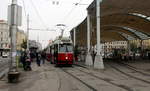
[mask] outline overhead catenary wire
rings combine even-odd
[[[36,29],[30,28],[31,31],[55,31],[57,30],[53,30],[51,29],[52,30],[46,29]]]
[[[34,9],[37,14],[37,15],[39,18],[41,22],[41,24],[42,24],[46,27],[47,27],[45,23],[39,13],[38,10],[34,4],[32,0],[30,0],[32,5]]]
[[[79,5],[81,5],[79,4],[83,1],[82,0],[78,1],[80,2],[74,3],[74,7],[72,7],[72,8],[66,15],[63,20],[63,22],[67,22],[69,18],[68,18],[77,7]],[[40,22],[41,20],[41,24],[42,24],[46,27],[47,27],[40,14],[39,11],[35,5],[33,1],[34,0],[30,0],[31,3],[36,13],[39,18]],[[21,1],[23,1],[25,14],[27,17],[27,13],[26,12],[24,0]],[[52,1],[54,0],[49,0]],[[60,0],[58,0],[58,1],[59,1]]]
[[[37,29],[29,28],[29,30],[42,31],[57,31],[55,30],[51,30],[53,29],[49,30],[49,28],[43,29]],[[26,1],[22,0],[24,11],[26,19],[28,18],[27,12],[26,9],[25,2]],[[43,21],[42,19],[41,22]],[[46,25],[45,24],[45,26],[46,26]]]
[[[68,18],[77,7],[79,5],[90,5],[88,4],[80,3],[83,1],[81,0],[79,2],[73,3],[74,5],[71,9],[62,20],[61,22],[63,23],[68,22],[68,19],[70,18]],[[56,0],[56,2],[59,2],[61,0]],[[54,0],[50,0],[50,1],[55,2]]]
[[[66,15],[62,21],[63,23],[64,21],[64,23],[68,21],[69,18],[68,18],[77,7],[82,1],[83,0],[81,0],[77,3],[74,3],[74,7],[71,8],[71,9]]]
[[[80,0],[78,3],[74,3],[76,7],[78,5],[79,6],[79,5],[83,5],[87,7],[89,4],[82,3],[82,0]],[[73,10],[73,9],[68,13],[68,15],[66,16],[66,18],[64,18],[64,21],[66,19],[66,24],[68,21],[67,19],[72,20],[74,17],[71,18],[69,19],[68,16],[70,16]],[[78,24],[73,25],[73,26],[75,26],[81,23],[78,23]],[[71,31],[75,27],[71,28]],[[76,9],[77,7],[73,8]],[[69,14],[70,14],[70,15]],[[66,18],[67,18],[67,19]],[[84,19],[85,19],[85,18]],[[72,25],[71,26],[72,26]]]
[[[26,28],[28,32],[28,17],[25,4],[24,0],[22,0],[23,4],[24,14],[25,12],[25,18],[27,19],[25,19],[27,23],[27,28]]]
[[[75,4],[73,8],[72,6],[72,8],[67,14],[62,21],[62,22],[67,21],[68,18],[76,8],[76,6],[79,4]],[[83,1],[81,0],[78,2],[81,3]]]

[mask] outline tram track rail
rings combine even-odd
[[[143,75],[150,76],[150,74],[140,71],[139,71],[140,69],[141,71],[141,69],[135,67],[125,63],[121,62],[116,62],[117,64],[125,67],[134,71]],[[144,72],[145,70],[142,69]],[[138,71],[137,69],[138,69],[139,69]]]
[[[57,72],[57,73],[59,80],[59,84],[58,91],[61,91],[61,86],[62,86],[60,74]]]
[[[135,79],[141,81],[145,83],[150,84],[150,81],[145,80],[140,78],[127,73],[114,66],[110,64],[109,64],[112,68],[121,73],[127,76]],[[130,70],[131,70],[131,69],[130,68]],[[138,73],[139,73],[139,72],[138,71]]]
[[[96,89],[92,86],[83,81],[79,78],[74,75],[66,70],[62,68],[61,70],[66,73],[80,82],[86,86],[93,91],[99,91]]]
[[[86,74],[96,78],[100,80],[102,80],[110,84],[123,89],[127,91],[134,91],[134,90],[127,86],[123,85],[119,85],[115,83],[111,82],[112,81],[108,78],[107,80],[107,78],[103,78],[90,73],[84,71],[80,69],[76,69]],[[80,65],[74,65],[76,66],[83,67],[81,68],[88,69],[87,67]]]

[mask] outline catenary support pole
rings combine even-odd
[[[90,53],[90,29],[91,31],[90,22],[90,16],[88,12],[87,17],[87,49],[86,62],[85,64],[89,66],[93,65],[92,57]]]
[[[17,29],[17,25],[14,24],[10,26],[10,30],[11,40],[11,60],[10,69],[8,70],[13,71],[17,71],[16,58],[16,35]],[[14,11],[12,17],[14,18],[14,21],[18,21],[16,20],[15,20],[17,17],[17,8],[15,8],[11,11]],[[12,0],[12,5],[17,5],[17,0]]]
[[[16,34],[17,27],[18,26],[14,25],[10,27],[11,33],[11,60],[10,69],[9,70],[14,72],[17,71],[17,66],[16,63],[17,65],[16,60],[16,36],[15,38]]]
[[[19,73],[17,67],[17,63],[16,58],[17,54],[16,47],[16,35],[18,28],[17,29],[18,25],[18,19],[17,21],[18,17],[18,9],[17,0],[12,0],[11,9],[11,14],[10,12],[11,16],[11,20],[9,21],[11,21],[10,28],[11,44],[11,53],[10,54],[11,58],[9,70],[8,75],[8,81],[11,82],[17,82],[19,77]]]
[[[104,69],[104,66],[102,56],[100,53],[101,52],[101,48],[100,45],[101,47],[100,42],[100,4],[101,0],[96,0],[96,11],[97,25],[97,53],[95,57],[94,66],[94,68],[99,69]]]
[[[27,51],[29,51],[29,14],[27,17]]]

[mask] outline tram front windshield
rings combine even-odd
[[[71,44],[60,44],[59,47],[59,52],[73,52],[73,48]]]

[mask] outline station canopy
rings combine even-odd
[[[100,5],[100,10],[101,34],[101,42],[116,41],[123,41],[132,40],[136,39],[145,40],[150,38],[150,10],[149,3],[150,5],[150,0],[109,0],[102,0],[101,4]],[[90,4],[87,10],[90,15],[91,35],[91,41],[94,46],[96,43],[96,0],[94,0],[91,5]],[[87,22],[86,18],[83,22],[76,27],[76,39],[78,44],[79,42],[81,46],[86,45],[87,37]]]

